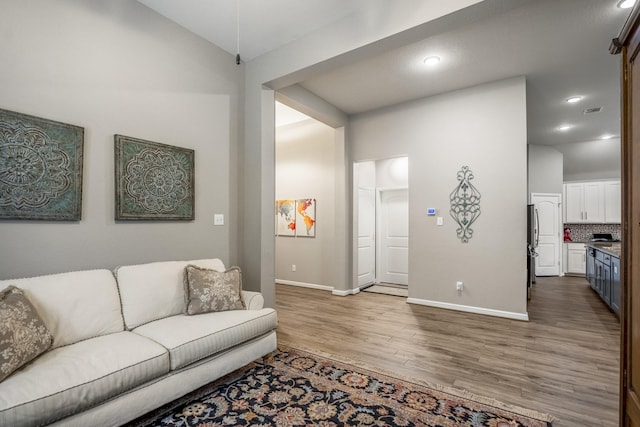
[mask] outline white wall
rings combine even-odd
[[[276,128],[276,199],[316,198],[316,238],[277,236],[276,241],[276,280],[333,287],[333,245],[335,237],[334,215],[335,211],[335,179],[334,150],[335,129],[314,120],[308,120],[298,123]],[[292,272],[292,265],[296,265],[296,271]]]
[[[612,179],[620,179],[621,175],[621,153],[620,138],[614,138],[607,140],[601,140],[589,141],[559,145],[555,147],[563,154],[564,182],[572,181]]]
[[[396,157],[398,158],[386,159],[380,159],[375,162],[376,170],[376,188],[408,188],[408,157]]]
[[[352,117],[350,128],[353,161],[409,154],[410,237],[409,246],[409,297],[422,303],[462,309],[472,307],[477,311],[526,319],[526,219],[527,187],[526,102],[525,78],[519,77],[421,100]],[[469,243],[463,244],[456,236],[456,224],[449,215],[449,195],[458,183],[456,175],[463,165],[469,166],[475,176],[474,184],[481,194],[481,215],[473,226],[474,234]],[[444,220],[444,226],[436,226],[435,218],[425,215],[428,207],[436,207]],[[461,296],[456,292],[455,285],[458,280],[464,281],[465,289]]]
[[[238,111],[243,107],[243,68],[236,66],[233,57],[183,29],[135,1],[126,0],[90,1],[7,0],[0,2],[0,108],[16,111],[80,126],[85,128],[82,220],[78,222],[0,221],[0,279],[90,268],[112,268],[118,265],[161,260],[220,257],[228,264],[237,262],[237,170]],[[115,133],[195,149],[195,222],[140,222],[114,223],[114,147],[113,137]],[[225,226],[213,226],[213,213],[225,213]]]
[[[242,178],[242,203],[255,209],[245,210],[241,229],[243,277],[254,283],[259,282],[267,307],[275,303],[275,242],[272,213],[273,209],[275,173],[274,110],[275,90],[298,83],[308,76],[361,57],[417,41],[455,25],[465,25],[471,17],[476,18],[490,14],[505,5],[481,0],[415,0],[399,2],[392,0],[370,0],[378,2],[377,10],[385,11],[378,16],[347,17],[329,26],[246,63],[244,126],[244,142],[242,156],[244,174]],[[351,244],[349,217],[352,209],[346,209],[345,214],[336,225],[337,229],[346,231],[337,233],[337,249],[335,253],[337,283],[344,287],[350,286],[351,272],[347,260]],[[347,207],[351,192],[351,171],[347,172],[340,177],[346,185],[340,187],[346,193],[338,196]],[[462,15],[453,13],[465,8]],[[338,157],[348,158],[341,152]],[[346,149],[343,139],[342,147]]]
[[[546,146],[529,144],[528,147],[528,170],[529,194],[534,193],[553,193],[562,194],[563,186],[563,154],[554,148]]]

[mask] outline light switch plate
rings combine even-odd
[[[215,214],[214,217],[214,225],[224,225],[224,214]]]
[[[443,217],[437,217],[437,224],[438,226],[442,226],[443,224]]]

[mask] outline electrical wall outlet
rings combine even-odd
[[[464,285],[462,281],[457,281],[456,284],[456,289],[458,292],[462,292],[463,291]]]
[[[291,269],[292,272],[296,272],[296,270],[297,268],[295,264],[292,264]]]

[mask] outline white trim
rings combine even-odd
[[[524,321],[529,321],[529,317],[527,312],[523,313],[510,312],[479,307],[462,305],[435,301],[412,298],[407,298],[407,303],[422,305],[459,311],[492,316],[512,319]]]
[[[307,288],[323,290],[328,291],[332,291],[335,289],[331,286],[323,285],[301,282],[285,280],[277,279],[276,278],[275,283],[280,284]]]
[[[279,279],[275,279],[275,283],[284,285],[315,289],[320,290],[330,291],[333,295],[340,296],[345,296],[358,294],[360,292],[360,288],[356,288],[347,290],[337,290],[331,286],[300,282]]]
[[[345,296],[358,294],[360,292],[360,288],[353,288],[355,289],[341,290],[332,289],[332,294],[338,296]]]

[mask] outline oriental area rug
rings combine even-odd
[[[422,382],[396,378],[392,375],[362,368],[331,357],[280,345],[278,352],[266,361],[257,361],[182,398],[130,423],[127,427],[192,427],[245,426],[263,427],[270,426],[286,427],[303,426],[337,427],[342,426],[419,426],[442,427],[458,426],[481,427],[550,427],[553,418],[547,415],[503,404],[495,400],[437,386],[430,386]]]

